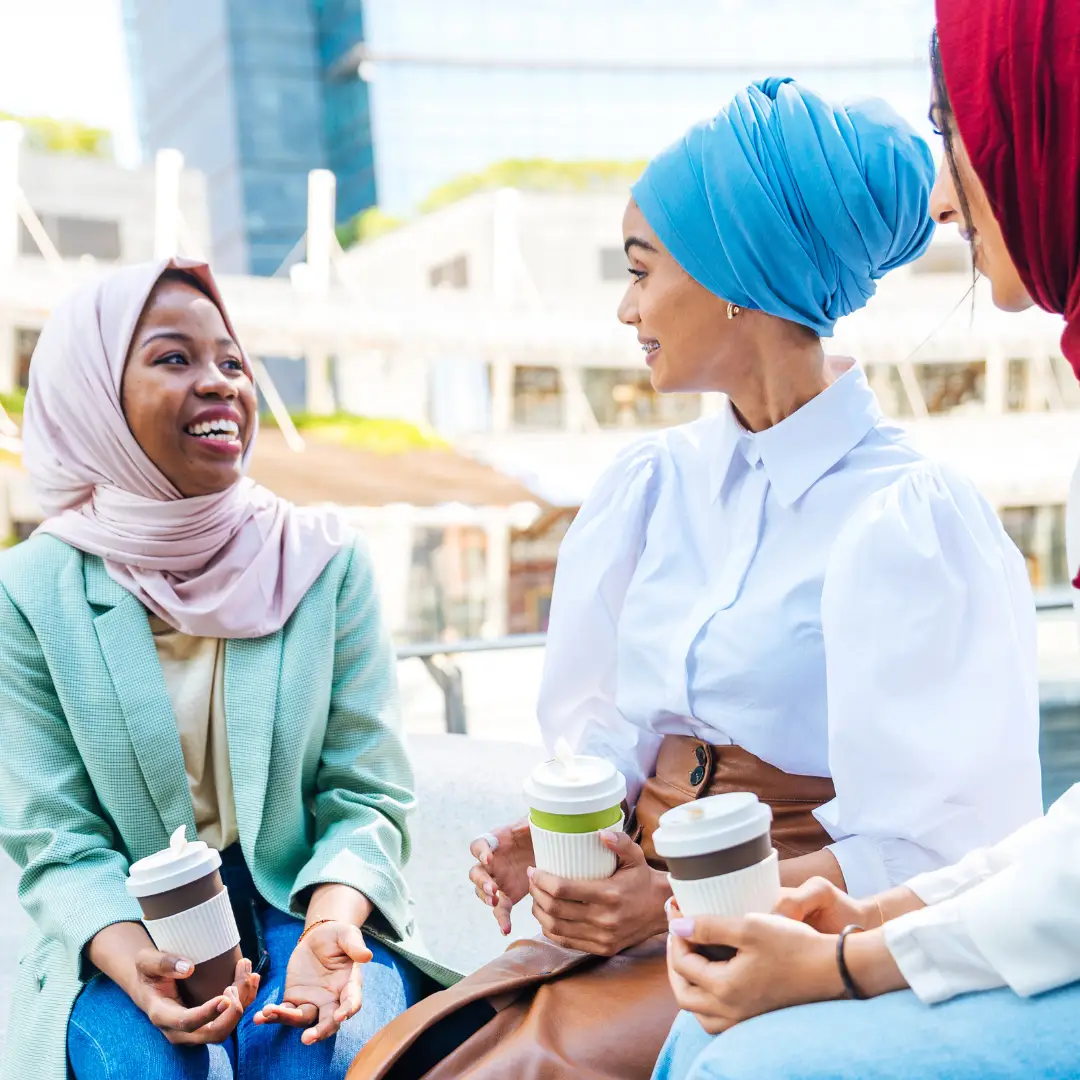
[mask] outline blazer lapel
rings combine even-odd
[[[225,684],[225,701],[230,759],[238,826],[246,857],[251,860],[262,822],[276,718],[284,632],[280,631],[258,639],[232,639],[226,643]]]
[[[93,621],[99,645],[124,717],[128,733],[145,782],[167,834],[183,823],[188,827],[188,837],[194,839],[195,829],[193,811],[178,730],[145,610],[138,600],[111,579],[100,560],[87,558],[85,565],[87,597],[91,604],[104,609]]]

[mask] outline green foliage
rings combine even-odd
[[[394,231],[405,223],[404,219],[387,214],[375,206],[363,211],[336,229],[339,242],[343,248],[359,243],[363,243]]]
[[[338,413],[325,416],[302,413],[291,416],[298,430],[316,440],[381,454],[396,454],[414,450],[447,449],[447,444],[440,437],[404,420],[389,418],[369,418],[346,413]],[[259,421],[265,426],[277,426],[272,416],[267,414]]]
[[[438,187],[420,205],[420,213],[433,212],[478,192],[508,188],[536,192],[577,192],[626,190],[638,179],[647,164],[644,160],[627,162],[598,160],[567,162],[544,159],[511,159],[496,163],[479,172],[467,174]],[[338,227],[338,240],[344,248],[382,236],[405,224],[405,220],[387,214],[374,206]]]
[[[21,117],[0,110],[0,121],[15,120],[23,126],[25,145],[32,150],[53,154],[66,154],[107,159],[113,157],[112,138],[109,130],[89,126],[73,120],[61,120],[48,117]]]
[[[24,409],[26,393],[25,389],[18,388],[9,393],[0,393],[0,405],[9,416],[18,417],[23,413]]]
[[[608,191],[627,188],[639,178],[647,163],[643,160],[627,162],[596,160],[565,162],[546,159],[511,159],[491,165],[481,172],[467,174],[437,188],[421,204],[421,212],[434,211],[477,192],[507,188],[538,192],[567,192]]]

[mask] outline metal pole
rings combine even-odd
[[[20,150],[23,133],[22,126],[13,121],[0,122],[0,273],[12,271],[19,253],[18,215]]]
[[[329,290],[334,244],[336,240],[335,229],[336,201],[336,177],[332,171],[321,169],[310,171],[308,179],[308,217],[306,239],[307,251],[306,258],[310,283],[314,291],[323,295]]]
[[[446,733],[467,735],[467,724],[462,673],[458,665],[447,656],[428,656],[422,658],[424,665],[444,695]]]
[[[336,177],[331,171],[320,169],[309,172],[308,193],[308,217],[306,239],[307,253],[306,285],[319,300],[325,300],[330,290],[334,251],[336,244],[335,224],[336,210]],[[306,353],[307,411],[316,414],[332,414],[337,407],[330,375],[330,355],[320,346],[316,346],[315,351]]]
[[[154,256],[157,261],[180,253],[180,180],[184,165],[184,155],[177,149],[162,149],[157,152],[155,163],[155,211]]]

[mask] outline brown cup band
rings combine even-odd
[[[760,836],[738,845],[722,850],[689,857],[667,858],[666,863],[672,878],[683,881],[695,881],[723,875],[754,866],[767,858],[772,851],[770,833],[766,832]]]
[[[171,916],[200,905],[212,899],[224,889],[219,871],[215,870],[202,878],[181,887],[159,894],[138,898],[145,919],[156,920]]]

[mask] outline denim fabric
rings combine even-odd
[[[273,1025],[255,1026],[253,1016],[265,1003],[281,1001],[287,964],[303,928],[302,922],[257,902],[259,931],[268,960],[255,1004],[247,1009],[232,1037],[226,1043],[207,1047],[177,1047],[170,1044],[118,986],[101,973],[91,980],[77,999],[68,1026],[68,1058],[75,1080],[307,1080],[342,1080],[353,1058],[373,1034],[432,989],[429,979],[407,961],[372,940],[367,940],[374,957],[365,967],[363,1005],[359,1013],[344,1024],[336,1037],[309,1047],[300,1042],[300,1030]],[[246,870],[231,851],[224,853],[223,875],[239,917],[255,894]],[[256,963],[255,955],[246,949],[244,953]]]
[[[865,1002],[840,1001],[809,1005],[768,1014],[742,1024],[715,1038],[706,1034],[691,1014],[680,1014],[659,1060],[652,1080],[946,1080],[1075,1080],[1080,1074],[1080,983],[1031,999],[1020,998],[1008,989],[969,995],[936,1006],[926,1007],[909,991],[887,995]]]

